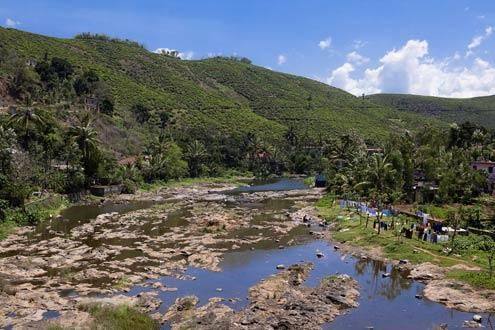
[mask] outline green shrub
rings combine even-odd
[[[461,271],[451,271],[446,275],[450,278],[460,280],[464,282],[468,283],[476,287],[484,288],[488,289],[495,290],[495,277],[490,277],[489,273],[483,272]]]
[[[79,309],[81,309],[90,313],[95,320],[90,327],[92,329],[108,329],[131,330],[143,330],[158,329],[158,323],[145,314],[133,308],[126,305],[113,306],[109,306],[97,304],[81,305]]]

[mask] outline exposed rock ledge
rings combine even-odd
[[[423,292],[424,297],[432,301],[444,304],[449,308],[451,308],[466,312],[481,313],[488,313],[495,312],[495,291],[486,289],[475,288],[468,284],[455,280],[446,278],[447,273],[451,270],[458,269],[473,271],[482,271],[477,268],[470,268],[464,265],[457,265],[450,267],[442,267],[429,263],[424,263],[413,267],[408,278],[423,281],[426,285]]]

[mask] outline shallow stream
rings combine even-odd
[[[157,280],[166,286],[178,289],[174,292],[159,292],[159,297],[163,302],[159,310],[164,313],[176,298],[195,294],[200,300],[200,304],[204,304],[212,297],[221,297],[226,299],[225,303],[235,309],[244,308],[249,302],[246,298],[249,288],[268,276],[277,272],[276,265],[281,264],[288,265],[305,261],[313,262],[314,267],[305,286],[316,286],[321,279],[332,274],[343,273],[350,275],[359,282],[361,295],[359,300],[360,306],[330,323],[323,326],[324,329],[366,329],[370,327],[377,329],[431,329],[436,325],[447,323],[449,329],[462,328],[463,320],[472,320],[472,314],[447,309],[443,305],[415,298],[416,294],[422,294],[423,284],[408,279],[392,269],[391,265],[369,260],[363,260],[342,254],[329,243],[309,235],[309,231],[319,230],[318,227],[309,228],[301,226],[290,231],[288,235],[276,236],[265,235],[264,240],[254,245],[226,252],[220,266],[222,271],[216,272],[190,267],[186,271],[189,279],[183,280],[172,277],[162,277]],[[76,206],[64,211],[63,219],[51,225],[52,230],[66,231],[102,213],[115,212],[123,213],[153,206],[148,202],[133,202],[125,204],[106,204],[99,206]],[[260,212],[252,221],[276,221],[284,214],[295,207],[291,200],[268,199],[254,203],[244,203],[240,201],[222,204],[226,207],[255,208]],[[282,179],[241,188],[232,191],[234,195],[259,191],[276,191],[305,188],[301,179]],[[170,215],[158,228],[158,233],[170,226],[185,226],[188,222],[183,218],[188,214],[188,209],[182,209]],[[135,286],[125,295],[135,295],[140,292],[156,290],[151,287]],[[253,229],[243,228],[229,234],[238,237],[252,233]],[[97,244],[116,244],[115,240],[103,240]],[[319,258],[315,255],[317,251],[322,252],[325,257]],[[392,272],[390,277],[381,277],[384,272]],[[37,233],[46,232],[45,228],[40,228]],[[148,234],[152,230],[143,230]],[[165,323],[164,328],[170,327]],[[43,237],[50,236],[45,233]]]

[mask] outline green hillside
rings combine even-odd
[[[174,124],[182,129],[194,127],[236,135],[251,132],[268,139],[278,138],[291,126],[312,136],[333,136],[354,129],[367,138],[375,140],[380,139],[392,132],[421,127],[425,121],[421,116],[402,112],[378,105],[322,83],[301,77],[276,72],[235,59],[216,58],[193,61],[187,61],[151,52],[134,42],[89,38],[60,39],[33,34],[13,29],[0,28],[0,46],[16,53],[20,57],[36,62],[42,60],[45,55],[66,59],[80,71],[94,69],[110,87],[116,108],[112,122],[118,127],[123,128],[123,120],[133,104],[144,104],[155,110],[166,111],[174,118]],[[136,136],[140,135],[137,128]]]
[[[393,107],[402,111],[406,111],[434,118],[451,123],[459,123],[469,121],[490,128],[495,128],[495,96],[479,97],[466,99],[448,98],[433,97],[401,94],[378,94],[367,97],[371,101],[382,106]]]

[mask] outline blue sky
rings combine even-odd
[[[98,32],[139,41],[152,51],[158,48],[176,48],[194,60],[214,54],[248,56],[255,64],[320,80],[345,89],[355,94],[381,92],[403,92],[460,97],[495,94],[495,19],[495,0],[413,0],[337,1],[325,0],[209,0],[195,1],[179,0],[105,1],[89,0],[83,1],[63,0],[0,0],[0,24],[33,32],[60,37],[70,37],[80,32]]]

